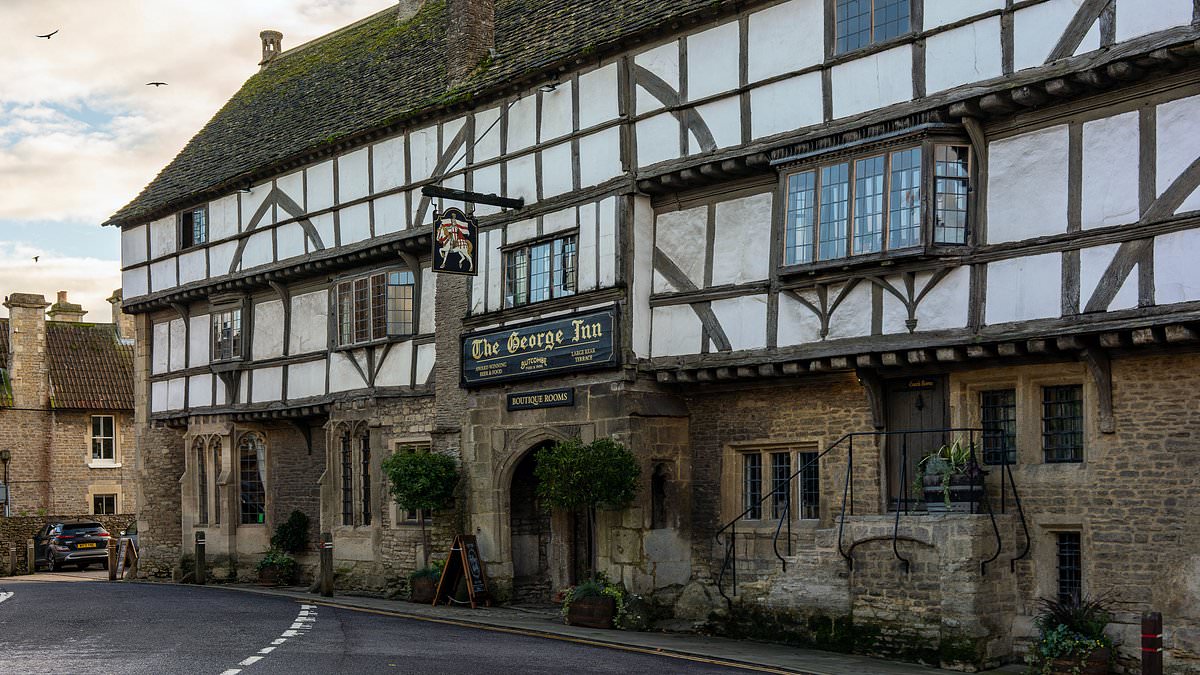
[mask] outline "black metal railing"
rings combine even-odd
[[[782,502],[783,508],[772,534],[772,551],[786,573],[788,558],[793,555],[793,544],[791,511],[793,483],[811,467],[841,448],[845,449],[846,465],[842,487],[841,508],[837,515],[838,523],[837,552],[853,570],[853,556],[843,547],[846,516],[854,516],[854,491],[855,441],[869,438],[875,448],[885,451],[890,450],[886,444],[899,442],[899,484],[889,506],[894,513],[892,547],[895,556],[907,571],[910,562],[900,553],[898,545],[900,516],[914,512],[913,504],[924,504],[924,494],[917,498],[909,492],[909,449],[911,437],[940,437],[939,446],[953,435],[960,444],[965,438],[970,466],[980,467],[976,454],[977,440],[982,440],[986,432],[980,428],[941,428],[899,431],[856,432],[845,434],[796,470],[784,481],[752,503],[715,533],[715,540],[725,553],[717,578],[718,591],[731,604],[733,598],[724,590],[727,577],[731,584],[733,595],[737,595],[738,573],[737,564],[738,522],[757,519],[747,518],[752,514],[761,514],[766,501]],[[1010,560],[1010,568],[1028,554],[1030,545],[1028,527],[1007,454],[1003,454],[1003,461],[1000,467],[1000,513],[1007,513],[1007,492],[1011,490],[1025,539],[1022,552]],[[977,513],[980,507],[989,516],[996,542],[996,553],[981,563],[981,574],[986,574],[986,566],[998,557],[1002,549],[1002,540],[991,502],[984,485],[982,471],[973,471],[970,490],[982,493],[978,502],[972,500],[970,512]],[[888,476],[880,476],[880,494],[888,492]],[[779,541],[784,534],[786,554],[780,552]],[[881,496],[880,507],[886,502]]]

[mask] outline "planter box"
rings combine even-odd
[[[434,599],[436,591],[436,580],[431,577],[420,577],[411,580],[410,597],[410,601],[416,603],[431,604]]]
[[[927,510],[932,513],[944,512],[971,513],[974,505],[978,504],[984,494],[983,478],[979,478],[973,485],[971,477],[959,474],[950,477],[950,504],[947,508],[941,476],[935,474],[925,476],[923,480],[924,488],[924,496]]]
[[[1082,659],[1059,658],[1050,661],[1052,675],[1109,675],[1109,665],[1111,654],[1109,649],[1097,649],[1092,652]]]
[[[567,615],[567,623],[571,625],[598,628],[612,628],[616,608],[614,599],[606,596],[593,596],[577,599],[570,604]]]

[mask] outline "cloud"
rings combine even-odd
[[[111,306],[106,300],[120,285],[119,263],[114,260],[104,260],[90,257],[60,256],[41,247],[21,242],[0,242],[0,294],[6,296],[12,293],[35,293],[43,295],[49,302],[55,302],[57,291],[68,290],[70,301],[83,306],[89,313],[84,320],[102,323],[111,321]],[[32,259],[39,256],[38,262]]]
[[[3,0],[0,4],[0,25],[6,28],[0,47],[0,190],[0,219],[81,220],[99,223],[134,197],[256,70],[260,54],[259,30],[270,28],[282,31],[285,50],[393,5],[395,0],[151,0],[113,0],[101,3],[72,0]],[[61,31],[48,41],[32,37],[56,29]],[[145,87],[150,80],[170,83],[164,87]]]

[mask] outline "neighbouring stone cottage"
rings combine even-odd
[[[262,68],[138,197],[108,221],[122,229],[125,309],[137,315],[136,379],[144,571],[168,574],[198,530],[242,571],[263,552],[272,527],[298,508],[331,532],[345,589],[393,593],[420,557],[420,518],[435,524],[434,553],[457,531],[476,535],[497,595],[517,602],[544,601],[595,564],[676,621],[746,635],[974,668],[1019,658],[1032,634],[1037,598],[1112,593],[1123,658],[1135,655],[1140,611],[1164,612],[1168,664],[1179,673],[1200,673],[1200,501],[1197,496],[1200,277],[1191,261],[1198,235],[1200,63],[1191,1],[915,0],[664,1],[413,0],[285,52],[278,32],[264,31]],[[537,503],[533,452],[567,437],[618,439],[639,457],[642,489],[631,509],[601,514],[594,562],[573,547],[580,523]],[[429,450],[458,458],[464,475],[460,499],[448,514],[397,513],[379,466],[390,453]],[[983,513],[929,513],[912,480],[925,453],[960,441],[988,470]],[[447,188],[522,200],[518,209],[467,203],[481,226],[469,277],[435,274],[434,211],[461,204],[444,198]]]

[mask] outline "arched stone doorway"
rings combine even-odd
[[[528,602],[549,602],[555,590],[552,569],[552,517],[551,510],[537,499],[537,480],[534,473],[536,451],[553,443],[548,441],[534,446],[525,453],[513,471],[510,492],[510,526],[513,569],[513,600]]]

